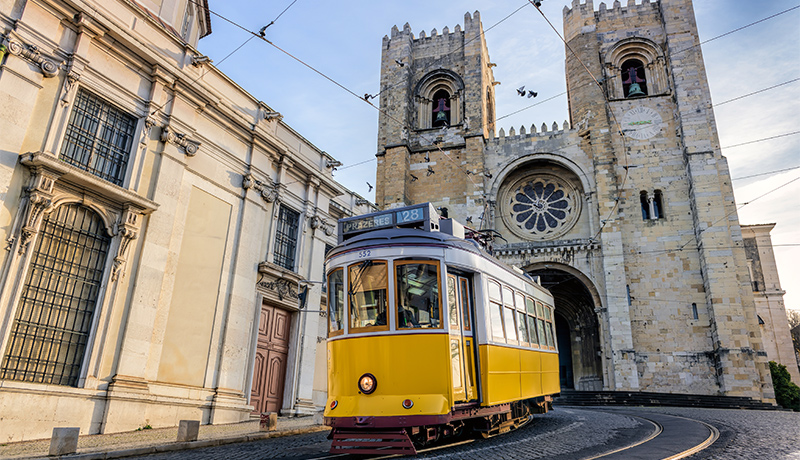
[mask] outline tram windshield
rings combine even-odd
[[[331,272],[328,277],[328,287],[329,291],[328,295],[329,309],[329,335],[337,335],[343,333],[344,305],[344,294],[343,275],[344,271],[340,268]]]
[[[387,263],[383,261],[368,260],[363,262],[350,265],[348,274],[350,314],[350,330],[377,326],[388,329],[386,316],[388,284]]]
[[[441,328],[441,309],[439,291],[440,282],[437,262],[404,261],[396,262],[397,310],[397,329],[412,328]]]

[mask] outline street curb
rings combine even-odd
[[[256,441],[261,440],[331,430],[326,426],[315,425],[310,427],[288,430],[249,434],[223,438],[209,439],[187,442],[174,442],[145,447],[129,448],[105,452],[91,452],[57,456],[37,456],[7,457],[2,460],[42,459],[85,460],[102,460],[169,452],[218,446],[222,445]]]

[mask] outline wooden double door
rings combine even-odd
[[[291,323],[291,312],[266,304],[262,304],[259,324],[253,380],[250,400],[256,414],[264,412],[278,412],[282,405],[284,386],[289,348]]]

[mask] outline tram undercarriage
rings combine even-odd
[[[543,414],[552,409],[552,395],[535,398],[487,407],[481,407],[476,404],[463,405],[456,408],[449,414],[438,416],[380,417],[359,417],[331,418],[325,422],[334,428],[327,438],[332,440],[331,453],[364,454],[391,454],[416,455],[417,449],[429,446],[443,439],[457,437],[467,432],[473,432],[487,438],[512,431],[526,424],[534,414]]]

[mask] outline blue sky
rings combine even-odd
[[[266,30],[266,38],[357,94],[378,93],[382,37],[408,21],[414,34],[463,25],[464,13],[479,10],[485,31],[521,7],[517,12],[485,34],[497,82],[497,128],[526,127],[568,120],[566,95],[510,116],[504,116],[565,91],[563,45],[538,12],[526,0],[510,0],[441,2],[413,0],[354,0],[341,2],[298,0]],[[213,59],[216,66],[253,95],[284,115],[284,121],[320,148],[345,164],[334,176],[341,184],[374,201],[374,190],[369,193],[367,183],[375,184],[378,114],[375,109],[264,42],[225,21],[220,15],[254,32],[275,19],[292,1],[210,0],[213,33],[200,41],[199,50]],[[800,169],[746,179],[737,178],[800,165],[800,133],[742,146],[735,145],[800,131],[800,80],[764,92],[714,107],[721,145],[730,165],[737,204],[742,207],[738,213],[742,224],[777,223],[772,235],[787,307],[800,309],[800,248],[800,241],[800,179],[772,192],[776,188],[800,176]],[[800,77],[800,8],[702,45],[713,102],[717,104]],[[701,42],[799,5],[800,0],[695,0],[694,4]],[[561,32],[562,9],[572,1],[543,0],[542,11]],[[515,88],[523,85],[540,93],[536,99],[518,98]],[[237,52],[224,58],[247,41]]]

